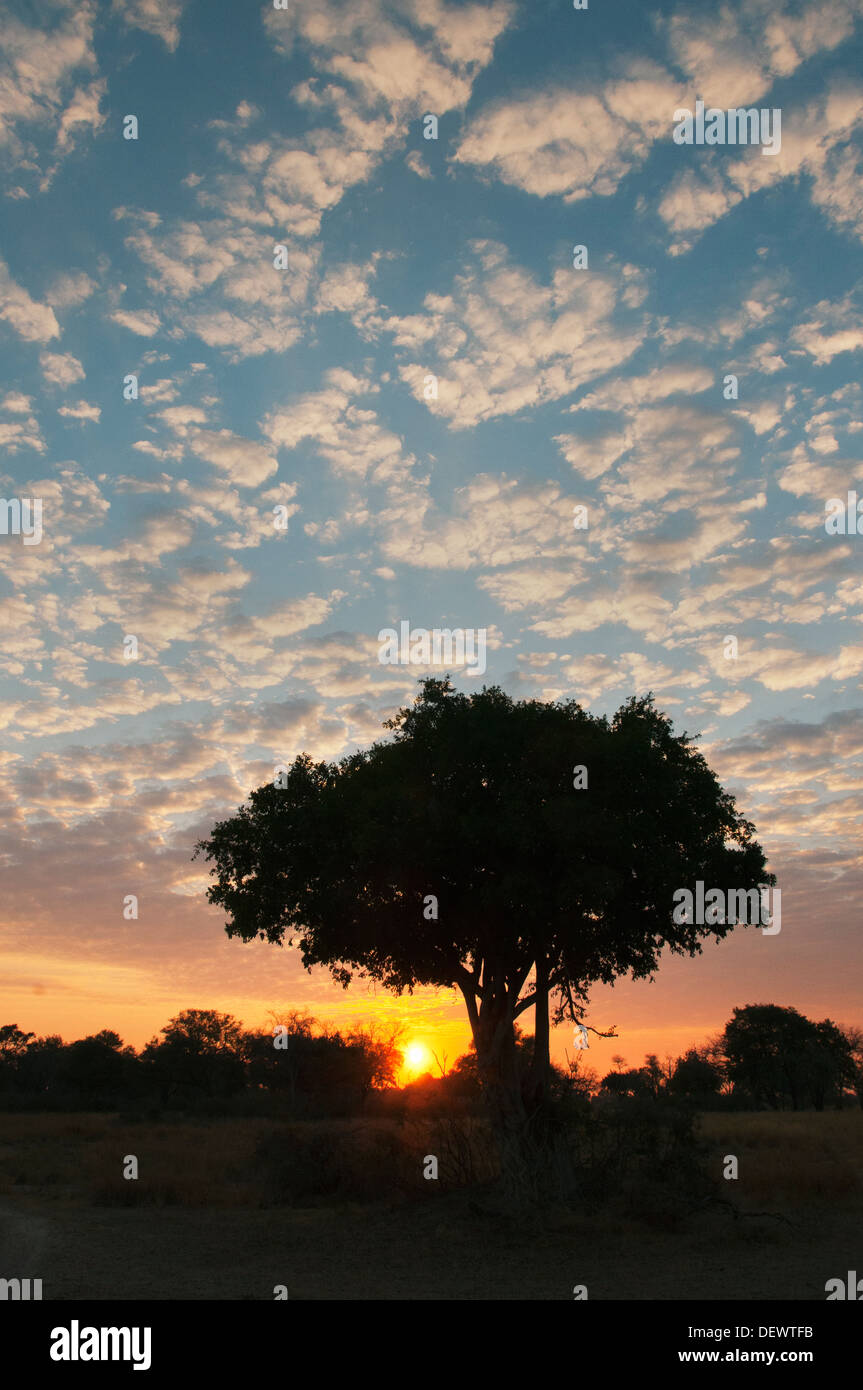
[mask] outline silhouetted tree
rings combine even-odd
[[[404,1060],[399,1045],[405,1031],[405,1024],[390,1025],[370,1023],[355,1025],[346,1035],[346,1043],[356,1052],[356,1075],[361,1101],[365,1101],[370,1090],[395,1086],[398,1072]]]
[[[549,1078],[549,1001],[557,1019],[580,1020],[593,982],[652,975],[663,949],[695,955],[705,937],[723,938],[735,924],[673,921],[673,894],[700,879],[722,891],[771,884],[761,848],[687,735],[676,736],[650,696],[628,701],[610,720],[591,716],[575,703],[514,702],[496,686],[468,696],[455,694],[449,681],[427,679],[416,702],[386,723],[393,737],[331,764],[297,756],[283,786],[265,785],[195,848],[214,864],[209,900],[227,910],[227,934],[247,940],[297,941],[306,968],[322,963],[345,986],[357,974],[370,976],[397,993],[422,985],[459,988],[465,1000],[483,1082],[503,1131],[522,1130],[526,1111],[542,1104]],[[514,1023],[528,1008],[536,1011],[533,1072],[524,1096],[515,1047]],[[573,768],[587,767],[588,787],[574,788]]]
[[[722,1081],[722,1074],[702,1049],[691,1048],[677,1060],[674,1070],[669,1082],[669,1094],[675,1098],[688,1100],[697,1105],[708,1105],[715,1101],[719,1094]]]
[[[163,1105],[173,1096],[192,1097],[197,1092],[209,1098],[225,1097],[242,1089],[245,1083],[242,1027],[231,1015],[212,1010],[186,1009],[161,1029],[161,1041],[155,1037],[145,1047],[142,1056],[160,1092]]]
[[[24,1055],[30,1041],[36,1036],[32,1033],[25,1033],[18,1028],[17,1024],[0,1025],[0,1061],[6,1062],[12,1059],[17,1059]]]
[[[852,1073],[851,1085],[855,1091],[859,1105],[863,1109],[863,1028],[855,1025],[843,1025],[841,1030],[848,1044],[851,1059]]]
[[[600,1088],[600,1078],[598,1072],[584,1061],[584,1053],[579,1053],[576,1057],[568,1061],[567,1073],[570,1093],[575,1097],[588,1100],[597,1094]]]
[[[250,1085],[255,1089],[264,1087],[273,1094],[284,1098],[293,1113],[297,1108],[298,1086],[307,1042],[312,1038],[319,1024],[306,1010],[293,1009],[285,1011],[269,1011],[270,1027],[247,1031],[243,1036],[242,1049]]]
[[[614,1070],[601,1079],[601,1089],[611,1095],[648,1098],[655,1098],[650,1074],[644,1067],[621,1072]]]
[[[138,1092],[139,1061],[133,1048],[124,1046],[117,1032],[103,1030],[98,1033],[73,1042],[63,1050],[60,1074],[62,1084],[74,1104],[97,1108],[114,1107]]]
[[[334,1029],[320,1025],[304,1011],[272,1012],[273,1028],[245,1032],[242,1042],[248,1077],[252,1087],[264,1087],[283,1098],[293,1114],[323,1113],[344,1114],[360,1110],[371,1090],[394,1086],[402,1058],[398,1043],[404,1025],[357,1024],[344,1035]],[[277,1027],[285,1029],[283,1046],[274,1046]]]
[[[60,1098],[63,1087],[62,1077],[65,1048],[62,1038],[58,1034],[32,1039],[18,1065],[19,1088],[26,1095],[39,1098],[46,1103],[50,1103]]]
[[[0,1093],[13,1091],[18,1087],[21,1063],[26,1054],[28,1045],[35,1035],[31,1033],[25,1033],[15,1024],[0,1025]]]
[[[830,1020],[814,1023],[792,1007],[773,1005],[751,1005],[735,1009],[723,1035],[728,1074],[737,1090],[741,1089],[758,1105],[776,1109],[784,1108],[787,1101],[795,1111],[809,1103],[822,1110],[826,1099],[840,1097],[844,1083],[853,1079],[853,1063],[849,1042]]]
[[[654,1100],[658,1100],[665,1090],[666,1084],[666,1076],[662,1065],[655,1054],[650,1054],[645,1057],[644,1065],[642,1069],[646,1075],[647,1086],[650,1094]]]
[[[841,1107],[845,1085],[853,1085],[855,1074],[854,1060],[850,1042],[840,1029],[830,1019],[813,1024],[813,1035],[803,1055],[804,1082],[815,1109],[821,1111],[827,1103]]]

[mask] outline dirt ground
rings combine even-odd
[[[275,1285],[286,1284],[290,1299],[573,1299],[573,1285],[585,1284],[591,1299],[715,1299],[719,1300],[824,1299],[824,1281],[860,1264],[860,1243],[837,1212],[813,1212],[801,1231],[748,1229],[727,1217],[714,1217],[686,1236],[582,1227],[569,1230],[487,1229],[490,1221],[449,1198],[439,1207],[249,1211],[55,1209],[46,1217],[31,1198],[0,1206],[0,1261],[5,1272],[43,1278],[43,1299],[272,1299]]]

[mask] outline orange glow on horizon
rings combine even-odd
[[[212,967],[204,979],[180,955],[168,966],[142,957],[127,961],[58,949],[5,950],[0,985],[0,1025],[10,1023],[40,1036],[60,1034],[67,1043],[105,1028],[115,1031],[138,1051],[184,1008],[208,1008],[230,1013],[247,1028],[269,1027],[269,1010],[305,1009],[319,1024],[345,1031],[364,1024],[404,1028],[397,1082],[401,1087],[429,1072],[436,1078],[470,1048],[471,1033],[463,1002],[450,991],[419,986],[411,996],[399,998],[356,982],[346,992],[329,981],[321,969],[311,978],[292,964],[275,974],[264,946],[249,949],[243,962],[264,967],[238,979],[235,945],[215,943]],[[579,1050],[572,1023],[551,1028],[551,1059],[563,1068],[571,1059],[603,1076],[614,1068],[613,1056],[623,1055],[626,1069],[641,1066],[647,1053],[656,1053],[662,1063],[720,1033],[735,1007],[765,999],[796,1007],[815,1020],[833,1016],[840,1023],[854,1023],[859,1015],[859,997],[853,977],[813,979],[801,988],[794,958],[775,967],[744,940],[723,943],[721,960],[666,960],[655,982],[624,980],[592,990],[587,1021],[600,1030],[616,1029],[614,1038],[590,1034],[589,1049]],[[526,1035],[534,1030],[531,1009],[518,1019]]]

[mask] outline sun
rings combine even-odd
[[[418,1073],[428,1069],[431,1061],[431,1053],[427,1046],[420,1041],[413,1041],[406,1046],[404,1053],[405,1069],[412,1073]]]

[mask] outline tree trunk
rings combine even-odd
[[[500,999],[484,1000],[479,1013],[479,1025],[475,1039],[479,1074],[490,1105],[493,1120],[501,1132],[515,1134],[523,1128],[526,1118],[521,1091],[513,1022],[509,1001],[505,996]]]
[[[478,1068],[492,1123],[500,1165],[501,1187],[506,1201],[520,1208],[538,1199],[548,1185],[546,1170],[552,1151],[546,1152],[546,1135],[539,1136],[533,1123],[535,1109],[526,1107],[525,1095],[530,1092],[530,1083],[523,1088],[514,1030],[514,1012],[518,991],[507,990],[505,986],[496,993],[484,993],[479,1007],[466,995],[476,1049]],[[544,960],[540,966],[537,1025],[538,1041],[531,1070],[534,1094],[545,1098],[549,1071],[548,1048],[549,1044],[547,964]]]

